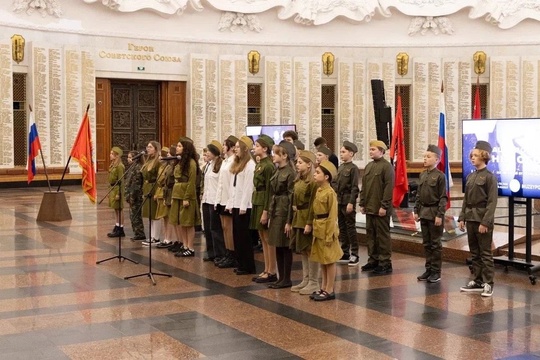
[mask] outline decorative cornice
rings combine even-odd
[[[56,0],[13,0],[13,12],[17,13],[25,11],[29,15],[36,11],[40,13],[44,17],[48,15],[58,17],[62,17],[62,11],[60,6]]]
[[[92,3],[101,2],[105,6],[113,10],[121,12],[133,12],[143,10],[150,10],[165,15],[182,14],[186,8],[188,3],[197,11],[203,11],[201,0],[82,0],[86,3]]]
[[[249,30],[259,32],[262,30],[259,19],[257,15],[249,14],[238,13],[228,12],[224,12],[221,17],[218,27],[220,31],[231,30],[229,31],[233,32],[239,29],[246,33]]]
[[[412,19],[409,27],[408,34],[411,36],[417,35],[419,33],[422,35],[426,35],[429,31],[436,35],[443,34],[452,35],[454,32],[453,26],[449,18],[445,17],[416,17]]]

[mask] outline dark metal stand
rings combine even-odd
[[[152,272],[152,245],[151,240],[152,240],[151,236],[152,224],[152,201],[148,199],[150,199],[153,195],[154,190],[157,184],[157,180],[156,181],[152,188],[145,198],[141,206],[141,210],[144,205],[144,202],[149,201],[149,217],[148,215],[149,223],[149,237],[150,241],[149,248],[149,261],[148,265],[149,267],[148,272],[130,276],[124,277],[125,280],[138,277],[144,276],[148,276],[151,280],[154,286],[156,285],[156,280],[155,282],[154,276],[158,276],[173,277],[169,274],[163,273]],[[161,173],[156,178],[159,179],[164,168],[163,166]]]
[[[125,177],[131,170],[134,164],[133,162],[124,173],[122,177],[120,177],[103,198],[99,202],[100,205],[106,197],[107,198],[111,191],[117,186],[119,187],[119,202],[121,205],[123,212],[123,203],[122,192],[123,180]],[[118,254],[114,256],[101,260],[96,262],[96,264],[100,264],[107,261],[111,260],[116,259],[120,262],[123,260],[127,260],[133,263],[138,264],[138,262],[130,258],[126,257],[122,255],[122,236],[118,236]]]
[[[494,257],[494,262],[505,266],[505,271],[508,271],[508,267],[511,266],[520,270],[527,271],[531,284],[536,285],[536,276],[533,274],[540,270],[540,263],[535,263],[531,261],[532,247],[532,198],[527,198],[523,200],[517,200],[513,197],[509,197],[509,209],[508,252],[507,256]],[[515,210],[514,208],[515,204],[524,204],[526,207],[526,234],[525,238],[526,250],[526,254],[525,261],[514,258],[514,216]]]

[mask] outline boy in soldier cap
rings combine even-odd
[[[460,228],[463,232],[466,226],[470,251],[473,257],[472,264],[474,280],[470,281],[467,285],[460,288],[463,292],[481,292],[481,296],[488,297],[493,295],[494,262],[491,247],[493,237],[494,215],[498,199],[497,178],[486,168],[491,156],[492,147],[487,141],[478,141],[470,155],[471,163],[477,169],[467,176],[464,198],[461,212],[458,219]]]
[[[351,161],[358,149],[356,145],[348,141],[344,141],[343,145],[340,150],[340,155],[342,163],[339,167],[336,178],[333,180],[332,185],[337,194],[338,206],[338,215],[339,237],[341,248],[344,254],[338,262],[344,264],[351,266],[356,266],[359,264],[358,251],[358,243],[356,229],[356,204],[359,192],[358,181],[358,167]]]
[[[385,143],[379,140],[372,140],[370,143],[369,154],[373,161],[367,164],[362,180],[362,189],[360,192],[360,209],[362,214],[366,214],[366,227],[368,251],[368,262],[362,267],[362,271],[372,271],[377,274],[387,274],[392,272],[391,255],[390,220],[392,208],[392,201],[394,181],[394,170],[391,164],[383,157],[387,147]]]
[[[436,167],[440,160],[441,153],[441,149],[434,145],[428,145],[426,152],[424,154],[424,166],[425,170],[420,174],[416,201],[414,209],[414,217],[416,222],[420,221],[423,244],[426,260],[424,273],[416,278],[420,281],[426,281],[432,283],[440,282],[441,277],[442,251],[441,240],[444,228],[443,224],[447,201],[446,186],[446,179],[444,174]]]

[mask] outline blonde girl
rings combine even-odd
[[[113,231],[107,234],[108,237],[124,237],[125,235],[123,225],[123,202],[125,198],[123,183],[122,179],[124,175],[125,168],[122,162],[121,158],[123,154],[123,150],[121,148],[114,146],[110,152],[110,161],[108,181],[110,187],[113,187],[109,194],[109,207],[114,209],[116,222]]]

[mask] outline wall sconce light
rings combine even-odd
[[[406,52],[401,52],[397,54],[396,59],[397,69],[397,73],[401,76],[407,75],[408,71],[409,56]]]
[[[473,56],[474,66],[474,70],[477,75],[480,75],[484,73],[486,68],[486,62],[487,56],[485,52],[481,51],[476,51]]]
[[[322,56],[323,73],[328,76],[332,75],[334,71],[334,67],[335,57],[331,52],[325,52]]]
[[[257,51],[253,50],[248,53],[248,64],[249,72],[253,75],[257,74],[259,72],[260,64],[260,53]]]
[[[12,59],[18,64],[24,60],[24,52],[25,40],[23,36],[16,34],[15,34],[11,37],[12,45]]]

